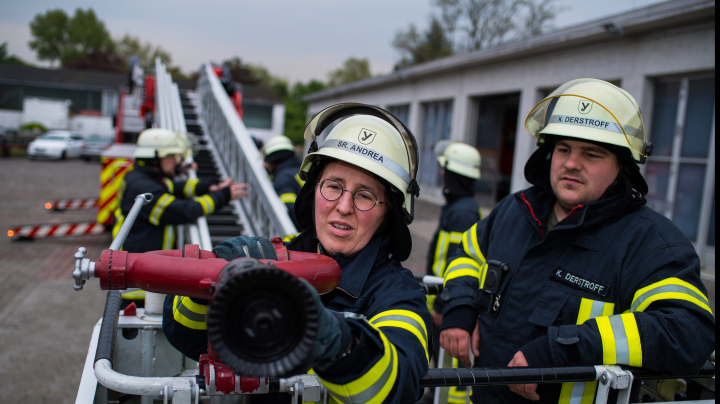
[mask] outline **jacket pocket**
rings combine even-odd
[[[547,328],[551,326],[557,326],[569,324],[575,324],[575,320],[577,316],[573,301],[576,300],[574,296],[563,290],[551,286],[544,292],[535,309],[527,321],[536,326],[529,340],[533,340],[547,334]]]

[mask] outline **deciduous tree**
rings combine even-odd
[[[350,83],[370,78],[372,77],[369,62],[367,58],[362,59],[351,57],[344,62],[342,67],[331,71],[328,74],[328,80],[327,87],[333,87]]]

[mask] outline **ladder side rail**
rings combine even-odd
[[[198,92],[200,104],[200,114],[209,129],[206,135],[214,140],[221,164],[235,181],[247,183],[250,194],[239,202],[251,224],[248,230],[253,235],[269,238],[273,236],[293,234],[297,232],[287,212],[286,208],[275,191],[262,165],[259,152],[252,141],[249,132],[237,114],[219,80],[213,72],[209,63],[205,63],[201,70],[198,85]]]

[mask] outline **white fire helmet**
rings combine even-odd
[[[357,103],[345,103],[329,107],[317,114],[309,123],[304,132],[304,138],[312,143],[308,154],[303,161],[301,168],[301,177],[306,178],[313,164],[321,157],[327,157],[347,162],[374,174],[391,184],[394,190],[403,194],[404,200],[400,212],[406,224],[410,224],[413,220],[414,208],[414,198],[419,196],[419,187],[416,180],[417,170],[417,145],[414,137],[404,124],[388,112],[378,107]],[[318,147],[316,139],[331,123],[347,116],[336,125]]]
[[[525,127],[537,140],[539,145],[545,141],[545,135],[555,135],[595,141],[628,148],[636,162],[643,164],[652,151],[652,146],[648,141],[640,109],[634,98],[627,92],[612,84],[602,80],[585,78],[570,81],[560,86],[534,108],[527,117]]]
[[[282,135],[278,135],[270,138],[264,145],[261,149],[261,156],[263,160],[268,156],[276,152],[286,150],[294,152],[294,147],[291,140],[287,137]]]
[[[475,179],[479,179],[481,175],[480,170],[480,166],[481,158],[480,154],[476,148],[461,142],[446,140],[442,140],[437,142],[434,148],[434,152],[437,157],[437,161],[444,169],[469,178]]]
[[[192,156],[192,141],[191,134],[181,132],[177,132],[166,129],[156,128],[152,128],[144,131],[139,135],[137,142],[137,147],[134,152],[133,157],[137,159],[141,159],[162,158],[169,155],[181,155],[186,158]]]

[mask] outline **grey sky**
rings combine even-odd
[[[17,1],[3,0],[0,6],[0,43],[7,41],[9,52],[29,61],[38,62],[27,45],[30,38],[29,23],[35,15],[53,8],[61,8],[71,15],[76,8],[93,8],[115,39],[127,33],[163,47],[171,53],[174,62],[185,71],[197,69],[204,60],[220,61],[237,55],[246,62],[265,65],[273,74],[295,81],[313,78],[326,79],[327,72],[338,67],[349,57],[368,57],[374,74],[389,72],[399,56],[390,44],[395,32],[412,22],[423,28],[432,9],[429,0],[367,0],[361,1],[339,0],[264,0],[260,1],[176,0],[104,2],[77,0],[37,0]],[[555,20],[555,27],[565,27],[660,2],[656,0],[558,0],[564,9]]]

